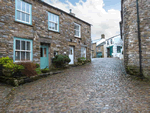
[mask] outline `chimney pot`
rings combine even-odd
[[[105,35],[103,33],[101,36],[101,39],[105,39]]]

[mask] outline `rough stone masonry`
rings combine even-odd
[[[138,38],[137,19],[137,15],[136,0],[122,0],[122,11],[121,9],[122,15],[122,32],[124,40],[124,61],[126,69],[130,74],[138,75],[139,73],[139,45]],[[141,40],[142,58],[142,63],[143,75],[148,78],[150,78],[150,0],[138,0],[139,6],[139,10],[140,26]]]

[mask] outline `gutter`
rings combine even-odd
[[[136,0],[137,16],[137,24],[138,34],[139,48],[139,58],[140,72],[140,77],[142,78],[145,76],[143,76],[142,63],[142,56],[141,43],[141,39],[140,26],[139,12],[139,9],[138,0]]]

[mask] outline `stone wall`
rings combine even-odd
[[[15,0],[0,0],[0,57],[4,56],[8,56],[12,58],[13,58],[13,38],[16,37],[28,39],[32,39],[33,41],[33,61],[37,63],[40,63],[40,46],[41,44],[45,44],[49,45],[49,60],[51,63],[51,59],[54,55],[54,51],[58,51],[58,54],[63,54],[65,51],[69,56],[69,50],[70,40],[73,44],[70,46],[75,46],[75,61],[77,61],[77,58],[81,57],[81,46],[86,46],[87,48],[87,59],[90,59],[91,53],[91,25],[63,11],[37,0],[24,0],[32,4],[32,25],[29,25],[18,22],[15,21]],[[48,16],[47,12],[50,12],[59,15],[59,32],[55,32],[50,30],[48,30]],[[74,23],[77,23],[81,25],[81,38],[78,38],[74,36]]]
[[[122,0],[122,27],[124,43],[124,61],[126,69],[131,72],[132,69],[132,72],[138,75],[139,73],[139,45],[138,39],[137,20],[137,13],[136,4],[136,0]],[[150,40],[150,1],[148,0],[138,0],[139,2],[139,8],[140,26],[141,39],[142,51],[142,64],[143,72],[144,76],[150,78]]]
[[[92,43],[92,58],[96,58],[96,43]]]
[[[102,52],[102,57],[104,57],[104,45],[100,45],[96,47],[96,52]],[[100,48],[100,49],[99,50],[99,48]]]

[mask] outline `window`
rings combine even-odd
[[[101,49],[101,47],[99,47],[99,52]]]
[[[121,53],[122,46],[121,48],[121,46],[117,46],[117,53]]]
[[[109,39],[107,42],[107,45],[109,45]]]
[[[14,38],[14,61],[32,61],[32,40],[23,39],[19,38]]]
[[[51,30],[59,32],[59,16],[56,15],[51,13],[48,13],[48,29]]]
[[[113,41],[111,38],[111,43],[112,45]]]
[[[81,36],[80,25],[75,23],[74,25],[75,35],[75,36],[80,38]]]
[[[81,47],[81,57],[87,58],[86,57],[86,48],[85,47]]]
[[[28,24],[30,24],[31,26],[32,22],[32,5],[21,0],[16,0],[15,15],[15,20],[21,22]]]

